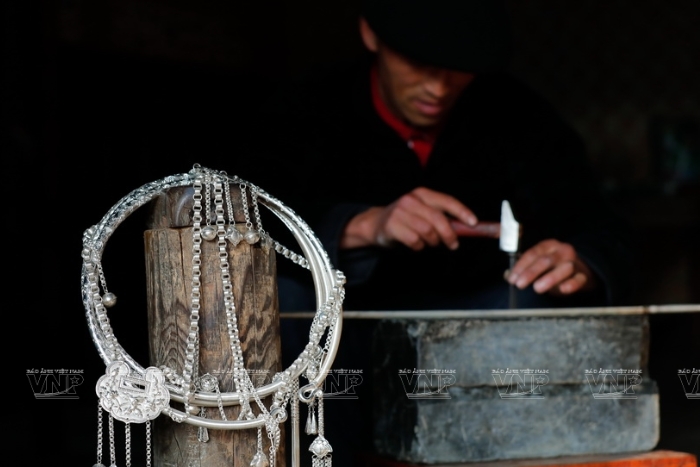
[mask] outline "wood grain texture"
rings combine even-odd
[[[147,274],[150,364],[155,366],[166,365],[181,373],[185,359],[186,340],[191,308],[193,229],[189,226],[181,227],[191,221],[191,204],[181,198],[191,199],[186,189],[175,189],[155,200],[150,227],[144,234]],[[281,347],[277,293],[275,251],[268,247],[242,242],[234,248],[229,242],[227,249],[238,327],[245,365],[255,386],[269,383],[275,373],[281,370]],[[153,460],[155,466],[203,466],[212,467],[249,464],[257,449],[257,430],[209,430],[210,441],[203,443],[197,440],[197,427],[187,424],[177,424],[164,415],[155,421],[153,433]],[[232,353],[223,302],[220,258],[216,241],[202,241],[200,329],[200,375],[209,373],[218,377],[222,392],[234,391]],[[238,418],[239,406],[225,408],[227,420]],[[218,408],[205,408],[207,417],[220,419]],[[277,465],[285,467],[284,445],[277,454]],[[263,449],[268,453],[269,441],[263,429]],[[256,415],[259,411],[254,400],[251,404]],[[236,206],[238,190],[232,190]],[[175,408],[182,409],[181,404],[172,403]],[[270,403],[268,398],[263,401],[268,408]]]

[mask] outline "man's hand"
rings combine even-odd
[[[341,248],[352,248],[375,245],[380,246],[388,246],[395,243],[401,243],[418,252],[427,246],[436,246],[442,243],[454,250],[459,246],[458,237],[450,223],[450,219],[456,219],[470,226],[477,224],[477,219],[473,212],[452,196],[422,187],[418,187],[386,207],[373,207],[355,216],[346,227],[340,244]]]
[[[548,239],[541,242],[529,249],[521,256],[507,276],[506,280],[520,289],[524,289],[531,284],[537,293],[549,293],[566,295],[594,288],[596,284],[595,276],[590,269],[578,256],[572,245],[552,239]]]

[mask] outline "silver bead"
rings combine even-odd
[[[240,232],[235,226],[232,225],[227,228],[226,233],[226,238],[235,246],[240,242],[243,236]]]
[[[102,302],[104,306],[108,308],[112,307],[116,304],[117,300],[117,298],[115,294],[108,292],[102,296]]]
[[[211,226],[207,226],[201,229],[201,237],[206,240],[210,241],[215,239],[217,235],[216,229]]]
[[[244,238],[247,243],[252,245],[260,240],[260,235],[257,231],[253,229],[248,229],[244,235]]]
[[[254,456],[250,464],[250,467],[268,467],[269,463],[269,462],[267,458],[263,453],[257,452]]]
[[[218,384],[217,378],[210,374],[205,374],[200,378],[199,385],[202,390],[208,392],[212,392],[216,391]]]

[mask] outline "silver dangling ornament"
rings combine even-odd
[[[313,454],[312,459],[312,467],[331,467],[332,459],[331,454],[333,450],[330,444],[324,437],[324,416],[323,393],[322,389],[317,389],[314,393],[313,398],[317,400],[318,420],[318,434],[314,441],[310,444],[309,451]]]
[[[312,443],[309,448],[309,451],[313,453],[315,457],[316,457],[320,460],[324,458],[329,454],[333,452],[332,446],[330,444],[322,435],[318,435],[316,439]]]
[[[198,436],[197,434],[198,441],[203,442],[207,442],[209,441],[209,437],[208,430],[206,427],[198,427]],[[206,412],[204,407],[201,407],[199,413],[200,417],[205,418],[206,418]]]
[[[225,237],[234,247],[238,245],[244,236],[240,232],[234,225],[230,225],[226,230]]]
[[[256,453],[251,461],[250,466],[251,467],[267,467],[269,466],[269,462],[266,456],[261,452],[256,452]]]
[[[308,414],[307,421],[305,427],[305,432],[309,435],[318,434],[317,423],[314,410],[314,405],[313,400],[308,408]]]
[[[105,375],[101,376],[97,382],[96,389],[102,408],[111,414],[114,418],[125,423],[142,423],[156,418],[169,403],[170,399],[170,394],[165,384],[165,379],[161,370],[155,367],[148,367],[143,376],[131,370],[128,364],[122,361],[115,361],[107,366]]]
[[[254,244],[260,240],[260,235],[258,231],[254,229],[249,229],[245,232],[244,237],[245,241],[249,244]]]
[[[105,293],[102,297],[102,303],[105,307],[109,308],[113,307],[116,303],[117,302],[117,298],[115,294],[108,292],[109,293]]]
[[[211,241],[217,238],[217,229],[212,226],[206,226],[201,229],[201,236],[204,240]]]

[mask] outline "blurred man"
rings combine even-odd
[[[507,309],[510,285],[517,287],[519,308],[618,304],[625,299],[629,254],[625,232],[600,199],[581,139],[547,102],[506,72],[511,53],[511,38],[506,8],[498,1],[423,2],[415,0],[367,0],[359,20],[359,32],[368,54],[358,62],[311,73],[308,78],[290,83],[263,109],[250,170],[243,175],[287,204],[306,220],[321,240],[335,266],[347,275],[345,310]],[[334,463],[348,461],[356,452],[372,450],[371,324],[363,320],[345,324],[335,368],[363,369],[363,384],[358,389],[358,401],[341,401],[328,407],[327,439],[335,446]],[[459,236],[483,221],[499,221],[503,199],[508,201],[523,230],[519,260],[509,269],[508,258],[494,238]],[[306,271],[281,259],[278,278],[281,310],[315,310],[313,287]],[[296,355],[308,336],[308,323],[284,323],[285,356]]]

